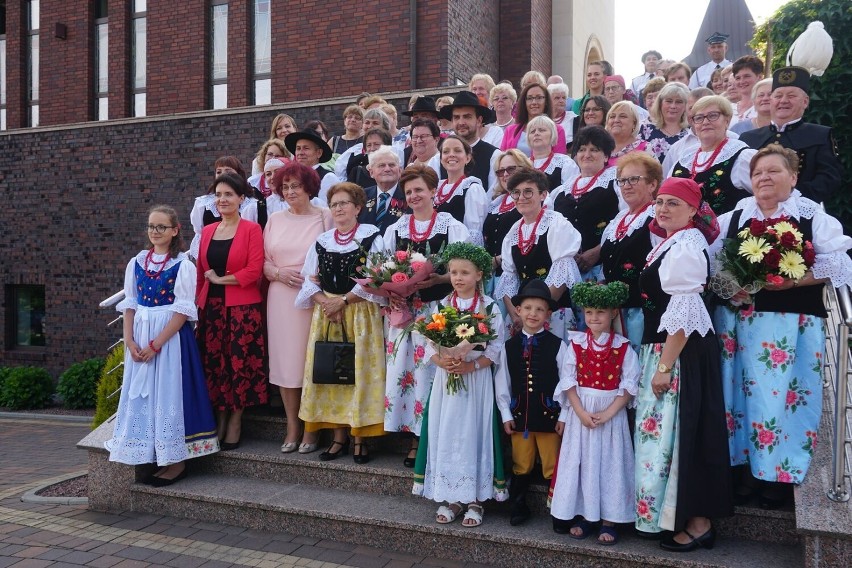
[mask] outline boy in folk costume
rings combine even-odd
[[[518,310],[522,324],[522,332],[505,342],[501,356],[501,366],[507,370],[502,381],[495,385],[498,406],[506,433],[512,437],[513,476],[510,488],[510,524],[514,526],[524,523],[530,517],[530,510],[525,501],[537,455],[541,458],[543,477],[548,480],[552,477],[558,455],[563,424],[558,422],[561,408],[552,396],[563,374],[568,357],[568,347],[559,337],[544,328],[557,304],[544,280],[534,279],[510,300]]]
[[[641,371],[639,359],[626,338],[614,331],[613,323],[618,316],[619,308],[629,297],[629,287],[622,282],[614,281],[608,284],[586,282],[575,285],[572,291],[572,302],[584,311],[587,330],[570,332],[567,343],[569,350],[567,372],[562,376],[554,396],[563,408],[560,421],[564,426],[562,444],[552,490],[551,510],[554,530],[576,539],[584,539],[589,535],[592,523],[601,522],[597,542],[603,545],[614,545],[618,539],[615,524],[630,522],[634,519],[634,458],[626,408],[637,392]]]

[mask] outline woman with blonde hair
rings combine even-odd
[[[267,140],[275,139],[283,140],[287,135],[298,130],[297,124],[294,118],[287,114],[282,113],[275,116],[272,121],[269,134]],[[255,159],[252,164],[252,168],[251,175],[256,175],[262,173],[265,160],[259,161]],[[289,151],[285,156],[289,157]]]
[[[514,120],[512,113],[513,106],[517,100],[518,96],[516,91],[512,85],[508,83],[501,82],[492,88],[489,95],[489,101],[495,113],[496,117],[495,126],[505,130]]]
[[[638,138],[641,125],[639,114],[636,105],[629,101],[619,101],[612,106],[606,116],[605,127],[615,141],[615,148],[608,162],[608,166],[615,166],[619,158],[635,151],[646,151],[647,142]]]
[[[686,86],[679,82],[667,83],[661,90],[650,110],[652,122],[644,124],[640,130],[639,137],[648,143],[647,150],[662,163],[670,146],[685,136],[688,132],[688,124],[686,111],[689,91]]]

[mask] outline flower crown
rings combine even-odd
[[[576,284],[571,291],[571,298],[574,305],[585,308],[606,309],[614,309],[619,307],[625,303],[629,296],[629,289],[628,285],[620,281],[614,281],[607,284],[592,282],[584,282]]]
[[[483,280],[489,278],[491,272],[493,259],[489,253],[482,247],[466,242],[458,242],[447,245],[443,251],[443,259],[446,264],[453,259],[463,259],[472,262],[483,274]]]

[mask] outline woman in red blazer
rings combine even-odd
[[[217,431],[223,450],[235,449],[240,443],[242,411],[247,407],[267,403],[268,364],[265,329],[259,284],[263,272],[264,254],[262,230],[257,223],[241,219],[239,213],[240,204],[250,195],[250,188],[244,179],[234,173],[225,173],[214,180],[216,204],[223,220],[203,227],[197,264],[197,302],[199,309],[199,324],[196,331],[211,400],[217,415]]]

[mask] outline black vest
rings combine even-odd
[[[827,318],[827,312],[823,302],[823,296],[824,284],[791,288],[786,290],[776,291],[761,290],[754,297],[754,309],[758,312],[773,312],[796,313],[811,315],[822,318]],[[802,218],[800,220],[790,219],[792,223],[797,224],[804,240],[809,241],[813,239],[812,219]],[[743,228],[740,224],[742,210],[737,210],[732,213],[727,238],[736,238],[736,233]]]
[[[344,294],[348,292],[354,287],[355,283],[351,278],[356,277],[361,277],[357,270],[365,264],[366,256],[379,232],[377,232],[361,240],[359,248],[345,253],[328,251],[317,242],[315,246],[318,257],[319,278],[321,290],[334,294]]]
[[[559,371],[556,358],[563,342],[559,337],[548,331],[542,331],[534,336],[537,344],[532,347],[532,355],[527,369],[527,362],[523,356],[523,341],[526,336],[520,332],[505,342],[505,348],[511,385],[511,400],[510,407],[517,432],[529,431],[550,433],[554,431],[561,409],[560,405],[552,399],[559,380]]]
[[[419,243],[407,238],[397,238],[397,250],[406,250],[410,246],[413,252],[437,254],[442,248],[448,244],[448,235],[445,233],[437,233],[432,237]],[[430,302],[439,300],[449,295],[452,291],[452,286],[449,284],[439,284],[418,291],[422,302]],[[439,274],[445,274],[446,270],[444,266],[440,266],[435,272]]]
[[[511,252],[516,272],[520,281],[518,288],[519,292],[530,281],[537,278],[543,280],[547,277],[552,265],[552,259],[550,255],[547,240],[547,232],[539,236],[537,241],[527,255],[522,255],[518,244],[511,246]],[[560,308],[570,307],[570,291],[566,290],[557,302]]]
[[[739,201],[750,196],[748,192],[733,185],[731,174],[734,165],[741,152],[747,148],[742,148],[726,160],[712,166],[695,176],[694,181],[702,187],[702,198],[706,201],[717,216],[733,210]],[[672,177],[686,178],[690,176],[691,167],[678,163],[673,170]]]
[[[554,209],[563,215],[580,233],[582,238],[581,251],[586,251],[596,247],[600,242],[602,233],[606,226],[617,214],[619,210],[618,197],[614,188],[614,179],[605,187],[598,187],[587,192],[575,199],[568,188],[557,197],[554,202]]]
[[[616,280],[626,283],[629,287],[629,297],[624,307],[628,308],[641,307],[642,303],[639,286],[639,275],[652,248],[649,226],[652,219],[649,217],[643,226],[636,229],[629,235],[616,242],[612,242],[608,239],[604,240],[601,246],[601,261],[604,277],[608,283]]]
[[[465,201],[466,193],[470,187],[469,186],[460,193],[454,195],[448,200],[435,208],[437,212],[449,213],[452,217],[464,225]],[[448,182],[447,185],[451,185]]]

